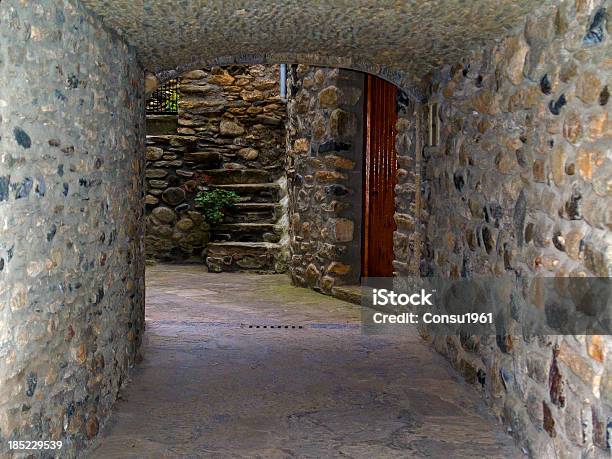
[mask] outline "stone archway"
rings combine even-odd
[[[147,258],[164,262],[204,262],[212,272],[247,270],[255,272],[284,272],[286,268],[285,244],[279,243],[286,233],[284,198],[286,194],[285,176],[286,148],[285,126],[287,115],[286,101],[280,97],[279,66],[249,65],[232,65],[223,67],[207,67],[182,74],[169,94],[176,94],[176,111],[166,116],[148,115],[147,120],[152,122],[147,130],[146,181],[147,228],[145,237]],[[231,199],[233,204],[218,209],[218,213],[202,212],[199,202],[219,203],[224,199]],[[164,119],[168,122],[158,129],[155,124]]]
[[[290,66],[288,103],[279,99],[278,84],[278,66],[234,64],[222,67],[209,67],[180,74],[177,126],[157,134],[148,131],[146,172],[147,196],[147,257],[168,262],[203,261],[214,272],[250,269],[259,272],[285,271],[288,261],[293,281],[299,285],[308,285],[329,294],[341,294],[337,287],[359,285],[361,249],[362,178],[365,124],[364,115],[364,73],[350,70],[300,64]],[[196,183],[202,177],[207,178],[206,190],[232,190],[238,193],[241,201],[223,224],[215,224],[210,232],[193,212]],[[287,139],[282,140],[283,155],[269,143],[279,144],[287,121]],[[390,239],[388,266],[384,269],[392,270],[393,247]],[[398,110],[394,94],[389,106],[392,111]],[[408,95],[402,92],[397,99],[407,104]],[[393,209],[385,216],[393,227]],[[170,199],[169,193],[177,193],[178,200]],[[262,213],[266,209],[274,209],[273,215]],[[243,214],[250,209],[258,213]]]
[[[162,2],[130,2],[49,0],[43,4],[4,0],[0,12],[0,76],[10,84],[0,86],[0,137],[3,145],[0,203],[6,242],[1,246],[0,323],[0,452],[7,450],[6,438],[71,433],[70,451],[82,450],[96,435],[137,355],[143,328],[142,206],[144,69],[165,80],[179,70],[214,62],[216,56],[242,56],[239,61],[322,63],[377,73],[407,90],[418,87],[428,104],[413,104],[399,122],[405,134],[397,136],[400,156],[395,267],[398,273],[436,273],[451,277],[507,272],[529,276],[610,276],[610,187],[609,66],[605,51],[610,39],[609,2],[523,1],[430,2],[373,6],[369,1],[333,3],[258,1],[237,10],[228,2],[181,2],[179,6]],[[478,388],[532,456],[610,452],[610,338],[605,336],[545,336],[531,342],[507,333],[493,338],[472,336],[434,339],[434,345]]]
[[[263,65],[276,65],[280,64],[299,65],[350,70],[374,75],[396,85],[403,90],[406,96],[416,101],[423,100],[423,94],[420,88],[414,82],[406,77],[403,72],[388,66],[360,60],[356,60],[349,57],[336,57],[313,53],[271,53],[269,54],[242,54],[218,57],[206,60],[198,59],[170,70],[161,70],[156,73],[147,73],[148,86],[151,90],[169,79],[175,78],[186,72],[196,69],[217,66],[262,64]]]

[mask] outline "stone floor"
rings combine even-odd
[[[374,458],[510,458],[522,456],[489,412],[474,389],[462,383],[443,358],[414,336],[373,336],[360,333],[358,306],[289,285],[285,276],[226,273],[210,274],[195,266],[153,266],[147,270],[147,328],[143,362],[132,373],[132,378],[91,456],[95,458],[165,458],[190,457],[309,458],[332,457]]]

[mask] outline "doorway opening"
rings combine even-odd
[[[198,69],[182,74],[171,90],[160,95],[173,97],[172,123],[160,124],[159,113],[147,115],[146,186],[146,258],[159,262],[205,264],[211,272],[244,271],[263,273],[291,272],[294,283],[357,302],[360,277],[388,277],[393,275],[395,192],[397,165],[395,146],[398,90],[396,86],[376,76],[350,70],[292,65],[286,77],[278,65],[233,65]],[[287,100],[280,94],[283,87],[288,89]],[[354,294],[346,296],[349,285]],[[160,99],[159,89],[152,99]]]

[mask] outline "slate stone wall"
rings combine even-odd
[[[271,229],[281,213],[279,186],[275,183],[283,181],[286,156],[285,147],[286,104],[280,99],[279,66],[251,65],[196,69],[180,77],[178,125],[176,132],[159,135],[152,131],[148,132],[146,159],[147,194],[146,251],[148,258],[168,262],[202,262],[206,257],[206,248],[209,241],[239,240],[277,242],[281,236]],[[235,215],[229,215],[224,223],[235,224],[248,223],[252,226],[218,226],[211,229],[194,203],[199,187],[206,185],[230,185],[231,191],[237,192],[245,204]]]
[[[62,440],[64,445],[58,457],[73,457],[97,435],[137,355],[144,325],[143,190],[144,113],[143,104],[143,73],[132,50],[121,40],[106,31],[80,8],[65,0],[28,2],[4,0],[0,8],[0,266],[0,457],[11,457],[8,440]]]
[[[576,1],[547,6],[527,18],[523,28],[490,49],[482,49],[456,65],[445,67],[423,83],[431,103],[439,104],[441,129],[439,146],[422,147],[423,163],[414,169],[421,183],[422,209],[413,222],[421,240],[420,272],[424,275],[438,274],[450,278],[510,274],[520,277],[612,276],[612,181],[610,102],[610,34],[609,3]],[[471,383],[475,384],[528,453],[534,457],[602,457],[610,454],[612,430],[612,341],[609,336],[543,336],[526,340],[514,334],[512,323],[506,335],[435,338],[434,344]],[[419,135],[410,136],[414,142],[425,143],[426,106],[418,108],[413,119],[399,122],[420,124]],[[406,239],[404,232],[398,230],[398,242]]]
[[[289,223],[290,271],[293,282],[297,285],[311,287],[329,294],[336,285],[358,284],[360,276],[361,236],[361,207],[363,136],[363,96],[364,74],[354,71],[294,65],[290,70],[287,143],[288,157],[287,170],[289,207]]]

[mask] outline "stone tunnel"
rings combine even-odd
[[[28,451],[36,457],[82,457],[97,444],[133,371],[147,359],[145,323],[145,252],[169,260],[181,250],[182,260],[208,265],[201,282],[215,284],[212,272],[237,271],[287,272],[293,285],[314,290],[322,305],[333,297],[351,301],[363,274],[362,245],[369,227],[362,212],[362,175],[372,161],[367,154],[367,85],[393,86],[391,110],[395,172],[386,192],[390,255],[383,276],[458,279],[503,276],[518,278],[610,278],[612,271],[612,125],[609,119],[610,35],[610,0],[338,1],[249,1],[4,0],[0,2],[0,356],[0,456],[22,458],[13,441],[63,440],[61,451]],[[445,357],[453,371],[454,384],[471,386],[524,456],[539,458],[610,457],[612,446],[612,368],[609,333],[576,332],[528,337],[511,328],[492,336],[433,335],[423,331],[414,346],[425,346]],[[203,167],[214,185],[250,196],[235,219],[211,230],[205,255],[180,247],[161,254],[159,227],[168,228],[168,236],[200,226],[197,213],[176,207],[163,168],[172,168],[177,155]],[[230,140],[231,160],[189,144],[199,137],[193,118],[179,118],[177,137],[147,135],[146,100],[159,85],[181,77],[183,108],[197,111],[200,120],[222,87],[249,102],[266,98],[265,109],[227,111],[217,129]],[[239,84],[253,84],[251,79],[277,80],[280,63],[289,66],[286,100],[264,84],[243,94]],[[243,124],[266,126],[267,157],[243,142]],[[355,450],[352,457],[421,457],[429,454],[395,450],[397,456]],[[320,454],[260,453],[260,457],[326,457]],[[516,290],[512,301],[530,301],[540,293]],[[224,454],[204,453],[196,457],[220,457]],[[149,234],[151,218],[158,232]],[[157,270],[151,277],[164,284]]]

